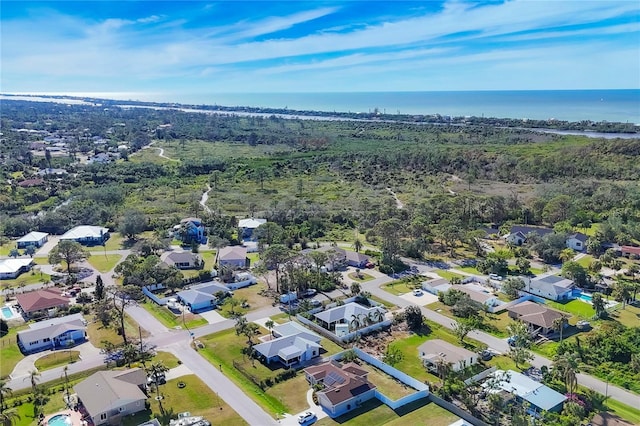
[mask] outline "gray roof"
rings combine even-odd
[[[75,314],[43,321],[31,324],[29,329],[21,331],[17,333],[19,339],[23,342],[31,342],[47,338],[54,338],[68,331],[77,330],[86,330],[86,322],[80,313]]]
[[[30,232],[24,236],[17,240],[17,242],[38,242],[49,235],[50,234],[46,233],[33,231],[31,232]]]
[[[146,400],[146,396],[138,386],[146,384],[146,374],[143,369],[137,368],[123,371],[100,371],[92,375],[83,381],[74,386],[74,390],[91,416],[96,416],[111,409],[126,405],[139,400]]]
[[[199,257],[198,255],[188,251],[181,252],[171,252],[166,255],[163,260],[166,264],[171,266],[180,263],[185,263],[194,264],[197,260],[199,263]]]
[[[367,316],[370,312],[380,311],[384,313],[383,309],[379,307],[368,308],[357,303],[353,302],[340,306],[339,306],[314,314],[315,317],[329,324],[340,321],[340,320],[351,321],[353,315],[363,315]]]
[[[345,253],[347,260],[356,262],[360,263],[365,262],[370,260],[370,257],[364,254],[352,251],[350,251],[346,250]]]
[[[569,239],[574,238],[584,243],[588,240],[589,237],[582,233],[578,232],[573,234],[572,234],[567,237]]]
[[[319,344],[313,341],[305,339],[299,335],[292,335],[274,339],[254,346],[254,350],[268,358],[278,355],[283,359],[288,360],[297,356],[304,352],[309,347],[321,348]]]
[[[520,232],[525,236],[530,233],[535,233],[542,237],[543,236],[554,232],[553,229],[541,227],[521,226],[512,226],[509,233],[514,234]]]
[[[193,305],[198,304],[205,303],[212,300],[216,300],[214,294],[220,291],[227,292],[230,290],[223,285],[214,282],[210,282],[192,286],[190,289],[181,291],[177,293],[177,296],[185,303]]]
[[[418,347],[418,353],[421,358],[434,362],[438,359],[442,359],[451,364],[457,364],[461,361],[465,361],[475,357],[475,353],[461,347],[453,345],[445,341],[438,339],[427,340],[427,341]]]
[[[272,328],[272,332],[277,336],[281,337],[285,336],[298,335],[314,342],[319,343],[322,338],[317,334],[311,331],[305,327],[293,321],[288,322],[280,325],[277,325]]]
[[[218,257],[219,261],[223,261],[244,260],[247,255],[247,251],[246,247],[240,246],[228,246],[220,249],[218,253]]]
[[[498,370],[492,374],[500,381],[496,384],[500,389],[509,393],[515,394],[535,406],[543,410],[548,410],[552,409],[565,401],[567,397],[540,383],[520,373],[510,370],[506,372]],[[489,392],[495,392],[495,390],[489,390]]]
[[[528,288],[535,288],[543,292],[551,294],[560,295],[565,293],[574,287],[574,282],[569,279],[554,275],[546,275],[548,276],[538,277],[531,279]]]

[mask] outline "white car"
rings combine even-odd
[[[503,280],[503,277],[497,274],[492,274],[494,273],[490,274],[489,273],[489,278],[494,280],[501,281]]]
[[[298,422],[299,424],[303,424],[312,420],[316,417],[315,413],[314,413],[310,411],[306,411],[298,416]]]
[[[416,296],[421,296],[423,293],[421,289],[414,289],[413,291],[413,295]]]

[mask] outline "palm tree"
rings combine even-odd
[[[573,393],[577,387],[577,379],[576,374],[578,371],[578,362],[579,360],[575,354],[569,354],[558,357],[553,363],[554,371],[557,377],[561,377],[565,384],[568,393]]]
[[[359,327],[359,318],[358,316],[354,314],[352,317],[351,321],[349,323],[349,329],[353,331],[357,330]]]
[[[559,332],[560,340],[561,343],[563,339],[563,331],[564,327],[567,322],[567,321],[566,317],[562,316],[561,317],[554,320],[553,323],[553,328],[554,330]]]
[[[3,426],[11,426],[15,424],[19,420],[21,420],[21,416],[17,413],[15,409],[11,409],[4,411],[0,412],[0,424]]]
[[[160,410],[163,416],[165,414],[164,409],[162,405],[162,399],[160,395],[159,388],[160,382],[160,377],[164,375],[169,369],[164,365],[162,361],[158,361],[151,364],[149,368],[148,372],[153,376],[157,395],[156,399],[158,400]]]
[[[35,395],[37,387],[37,382],[39,381],[41,374],[37,371],[39,370],[33,370],[29,371],[29,376],[23,380],[30,379],[31,387],[32,387],[32,391]]]
[[[605,302],[600,293],[594,293],[592,297],[592,305],[595,311],[596,316],[600,318],[605,311],[606,311]]]
[[[273,320],[269,320],[265,322],[266,329],[267,328],[269,330],[271,335],[273,335],[273,333],[272,329],[273,329],[275,324]]]
[[[5,403],[4,405],[5,398],[11,395],[12,393],[12,389],[7,385],[7,381],[4,379],[0,379],[0,411],[3,411],[5,408]]]
[[[563,263],[568,261],[572,259],[575,255],[573,250],[568,248],[564,248],[560,253],[558,257]]]
[[[376,322],[380,322],[384,321],[385,317],[384,314],[381,309],[376,309],[376,310],[372,312],[374,319]]]
[[[355,251],[359,253],[362,248],[363,248],[363,244],[360,238],[356,237],[353,242],[352,247],[353,247]]]

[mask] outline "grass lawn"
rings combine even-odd
[[[207,320],[196,314],[185,312],[184,317],[184,324],[183,321],[183,316],[175,314],[166,307],[157,305],[156,303],[150,301],[146,301],[139,306],[141,306],[155,317],[159,321],[168,328],[185,327],[190,329],[202,326],[208,324]]]
[[[627,304],[623,310],[619,304],[618,307],[620,308],[610,313],[610,317],[614,320],[628,327],[637,327],[639,323],[638,322],[640,318],[640,306],[633,306]]]
[[[354,272],[348,274],[348,277],[353,280],[359,282],[366,282],[374,279],[374,277],[370,275],[360,271],[359,275]]]
[[[249,253],[248,252],[247,257],[250,261],[250,267],[251,267],[255,266],[256,262],[258,262],[260,258],[259,255],[259,253]]]
[[[263,391],[249,379],[233,366],[233,361],[243,362],[243,356],[241,351],[246,345],[244,336],[236,336],[234,329],[230,329],[199,338],[206,347],[199,352],[214,366],[222,365],[223,372],[251,398],[266,411],[274,415],[294,411],[286,405],[284,400],[280,400],[277,395],[272,394],[272,388]],[[258,379],[276,375],[278,371],[272,371],[257,360],[253,365],[245,360],[245,364],[251,369],[251,374]],[[294,381],[293,387],[299,386]]]
[[[599,223],[593,223],[589,228],[583,229],[585,228],[580,228],[579,231],[588,236],[594,236],[598,229],[600,225]]]
[[[457,267],[452,270],[455,272],[455,270],[459,270],[476,275],[483,275],[476,267],[468,266],[464,267]]]
[[[529,270],[533,275],[539,275],[545,272],[545,270],[541,268],[530,267]]]
[[[160,392],[163,397],[161,401],[164,412],[164,416],[160,409],[160,404],[155,398],[155,391],[151,393],[149,400],[151,404],[150,409],[140,412],[133,416],[123,417],[123,425],[128,426],[138,425],[152,418],[158,418],[162,424],[169,424],[169,420],[177,418],[177,414],[188,410],[193,416],[202,416],[213,424],[236,425],[243,425],[247,424],[240,416],[203,382],[196,375],[187,375],[176,379],[170,380],[164,385],[160,385]],[[187,386],[178,389],[177,382],[184,382]]]
[[[42,372],[42,371],[54,368],[78,361],[80,358],[80,351],[70,351],[64,350],[54,352],[37,359],[34,364],[38,371]]]
[[[420,283],[418,283],[396,282],[393,281],[389,283],[382,286],[381,288],[391,294],[398,296],[403,294],[412,292],[416,288],[420,288]]]
[[[396,400],[410,394],[416,392],[416,390],[408,386],[379,369],[367,363],[363,362],[361,365],[365,370],[369,371],[368,380],[375,385],[380,392],[391,399]]]
[[[120,260],[122,256],[115,254],[106,254],[108,255],[100,254],[95,254],[87,259],[88,263],[90,264],[101,273],[105,273],[113,269]]]
[[[546,301],[547,304],[554,309],[564,312],[570,313],[574,315],[583,319],[590,319],[594,316],[595,312],[591,304],[590,304],[578,299],[574,299],[565,303],[561,303],[552,301]]]
[[[10,328],[8,334],[1,339],[0,340],[1,361],[0,364],[0,378],[4,378],[11,374],[18,362],[24,358],[24,356],[19,349],[17,343],[17,332],[29,328],[26,324],[19,327]]]
[[[8,256],[10,252],[14,247],[15,249],[15,245],[12,241],[11,243],[0,245],[0,255],[3,256]]]
[[[457,273],[445,270],[435,270],[436,274],[443,278],[444,278],[450,281],[454,278],[464,279],[466,277],[463,275],[457,274]]]
[[[174,354],[167,352],[161,351],[156,353],[156,354],[153,358],[152,362],[162,362],[167,368],[171,369],[176,367],[179,365],[178,358],[173,355]]]
[[[377,297],[377,296],[372,295],[368,297],[370,298],[370,299],[381,304],[387,308],[394,309],[392,308],[396,308],[396,305],[391,302],[382,299]]]
[[[629,421],[633,424],[640,424],[640,409],[633,407],[627,405],[612,399],[609,399],[606,401],[606,405],[609,411]]]
[[[495,366],[502,370],[522,371],[530,367],[530,364],[526,363],[519,367],[516,367],[515,363],[509,356],[505,355],[501,355],[499,356],[495,356],[489,361],[484,362],[488,367]]]
[[[578,259],[577,263],[585,268],[589,268],[587,267],[592,263],[594,259],[593,256],[589,255],[586,255]]]
[[[508,312],[505,311],[499,314],[487,314],[483,315],[484,321],[484,325],[481,330],[499,337],[507,337],[506,326],[513,321],[508,316]],[[429,309],[453,319],[458,319],[452,312],[450,307],[441,302],[437,301],[425,306]]]
[[[33,268],[32,271],[24,273],[14,279],[8,279],[0,281],[1,288],[20,288],[20,287],[32,284],[46,282],[50,281],[51,279],[50,275],[45,274]]]
[[[282,324],[289,321],[289,314],[285,313],[280,313],[270,317],[271,320],[278,324]]]
[[[99,321],[91,321],[87,326],[87,333],[89,341],[96,347],[100,348],[104,346],[102,342],[107,341],[120,346],[123,342],[122,336],[118,335],[116,329],[117,325],[117,321],[113,323],[110,328],[104,328]],[[125,330],[128,336],[138,336],[139,332],[138,325],[132,318],[125,314]],[[145,333],[143,329],[143,337]]]
[[[454,422],[458,417],[452,413],[430,402],[427,397],[406,405],[396,412],[375,398],[366,402],[359,408],[335,419],[327,418],[322,419],[315,424],[319,426],[342,425],[357,425],[376,426],[389,425],[394,426],[415,425],[446,426]]]
[[[300,372],[296,377],[277,384],[267,389],[267,393],[280,401],[288,409],[287,413],[292,414],[297,413],[306,409],[309,407],[307,402],[306,395],[310,387],[303,372]]]
[[[110,238],[106,241],[104,248],[103,246],[95,246],[88,249],[93,253],[99,253],[100,251],[104,252],[105,251],[120,250],[124,248],[123,243],[125,243],[125,239],[117,232],[110,233]]]

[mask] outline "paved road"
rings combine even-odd
[[[604,395],[606,394],[612,399],[616,400],[633,407],[640,407],[640,396],[613,385],[603,382],[595,377],[583,374],[577,374],[578,384],[594,390]],[[364,290],[368,291],[373,295],[393,303],[400,307],[404,307],[412,305],[412,303],[400,297],[391,294],[380,288],[381,285],[393,281],[390,277],[384,276],[362,284]],[[509,351],[509,347],[506,339],[502,339],[480,331],[474,331],[468,334],[472,338],[486,344],[492,349],[500,353],[505,353]],[[425,317],[430,320],[451,329],[455,321],[443,315],[431,310],[421,307],[422,312]],[[537,367],[545,366],[550,366],[552,361],[544,357],[534,354],[534,358],[530,363]]]

